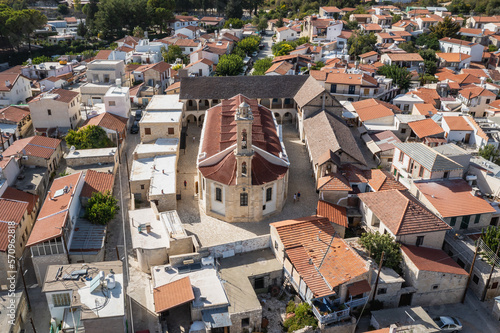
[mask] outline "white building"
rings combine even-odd
[[[41,94],[29,102],[30,109],[33,125],[36,131],[45,131],[51,128],[57,128],[63,131],[76,128],[79,124],[81,120],[80,105],[80,96],[78,92],[62,89],[57,89]]]
[[[21,104],[26,102],[26,99],[32,96],[32,92],[31,87],[30,80],[23,76],[18,74],[8,73],[0,73],[0,107],[4,107],[13,104]]]
[[[128,87],[112,86],[108,90],[104,96],[103,101],[105,105],[105,111],[123,117],[128,119],[130,117],[131,105],[130,96]]]
[[[299,33],[293,29],[289,27],[283,27],[276,29],[276,42],[287,41],[291,41],[295,40],[299,38]]]
[[[87,65],[87,81],[90,83],[115,83],[117,79],[121,79],[124,83],[125,69],[125,63],[121,60],[94,60]]]
[[[214,62],[208,59],[203,58],[195,62],[191,63],[184,68],[191,76],[209,76],[213,73],[214,69]]]
[[[65,61],[58,62],[47,62],[36,65],[28,65],[21,68],[21,74],[31,79],[38,79],[38,80],[53,76],[57,76],[72,73],[73,70],[72,63],[68,63]]]
[[[463,53],[471,56],[471,62],[482,62],[483,53],[485,46],[475,43],[448,37],[446,37],[439,40],[440,48],[441,51],[447,53]]]

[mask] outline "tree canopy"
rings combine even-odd
[[[26,9],[16,10],[4,4],[0,4],[0,37],[5,38],[10,46],[19,48],[22,42],[27,42],[31,50],[31,36],[35,30],[43,28],[47,21],[47,17],[37,10],[31,9]]]
[[[259,46],[261,38],[257,36],[249,36],[245,38],[238,42],[237,46],[241,49],[248,55],[259,50]]]
[[[499,149],[495,148],[495,146],[491,144],[489,144],[479,149],[479,155],[484,158],[496,164],[500,164],[500,153]]]
[[[243,59],[239,56],[235,54],[231,54],[227,55],[220,56],[219,62],[216,68],[216,74],[219,76],[235,76],[240,75],[242,71],[244,66]]]
[[[374,33],[359,32],[359,33],[354,34],[349,38],[347,43],[348,47],[348,53],[353,57],[357,58],[361,54],[368,52],[373,51],[374,46],[377,42],[377,38]]]
[[[100,127],[94,125],[90,125],[80,128],[78,131],[72,130],[69,131],[65,138],[66,142],[68,146],[75,146],[76,149],[85,149],[102,148],[113,147],[114,145],[107,135],[107,133]]]
[[[113,197],[109,191],[105,193],[98,192],[94,192],[88,202],[86,209],[86,217],[91,223],[105,225],[114,218],[119,209],[119,207],[117,203],[117,199]]]
[[[245,23],[239,18],[229,18],[229,19],[225,21],[224,28],[227,29],[231,28],[236,29],[241,29]]]
[[[371,257],[375,260],[377,264],[379,263],[383,252],[384,252],[383,266],[393,269],[397,272],[401,272],[400,264],[402,260],[402,256],[400,250],[400,244],[396,242],[392,236],[388,234],[381,234],[377,231],[376,233],[366,233],[362,234],[359,240],[360,244],[367,250],[369,251]]]
[[[411,81],[411,74],[406,67],[400,67],[394,64],[391,65],[384,65],[379,68],[378,73],[387,77],[393,79],[393,83],[398,86],[402,90],[406,90],[410,87]]]
[[[169,45],[168,50],[164,49],[163,50],[162,54],[165,62],[169,63],[173,63],[178,59],[184,59],[185,56],[183,55],[182,50],[178,45]]]
[[[454,38],[458,37],[458,31],[459,33],[461,27],[459,23],[452,20],[449,16],[445,16],[442,22],[438,22],[435,26],[430,26],[429,29],[435,38],[436,37],[438,40],[445,37],[449,37]]]
[[[271,57],[267,57],[265,58],[259,59],[255,61],[253,68],[254,68],[252,75],[265,75],[265,72],[272,66],[272,62],[273,58]]]

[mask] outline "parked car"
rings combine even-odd
[[[142,111],[143,110],[139,109],[137,111],[136,109],[135,116],[135,120],[139,121],[141,119],[142,115]]]
[[[139,131],[139,125],[138,121],[134,121],[133,125],[131,126],[130,133],[133,134],[137,134]]]
[[[256,57],[258,54],[258,52],[256,51],[252,53],[252,57]]]
[[[434,320],[439,327],[441,331],[446,332],[457,332],[462,330],[462,325],[460,321],[457,318],[445,316],[439,316],[441,317],[434,318]]]

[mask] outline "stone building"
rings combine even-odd
[[[271,111],[258,103],[240,94],[227,100],[207,111],[207,118],[202,131],[197,164],[199,173],[200,191],[200,206],[209,215],[230,222],[246,222],[259,221],[271,214],[281,211],[287,195],[288,174],[289,162],[280,134],[280,130]]]

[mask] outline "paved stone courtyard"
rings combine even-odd
[[[282,212],[274,215],[260,222],[229,223],[207,216],[200,208],[198,204],[198,198],[194,196],[195,191],[194,187],[196,174],[196,158],[198,151],[201,128],[192,125],[188,129],[187,145],[185,153],[181,150],[178,165],[177,190],[181,195],[181,200],[177,201],[178,213],[188,233],[195,234],[202,246],[206,247],[250,238],[269,233],[269,223],[289,219],[313,215],[315,212],[318,199],[314,183],[313,172],[305,146],[300,140],[294,124],[283,125],[284,142],[290,161],[288,196]],[[302,194],[299,202],[293,203],[293,196],[298,190]],[[188,182],[184,189],[184,180]]]

